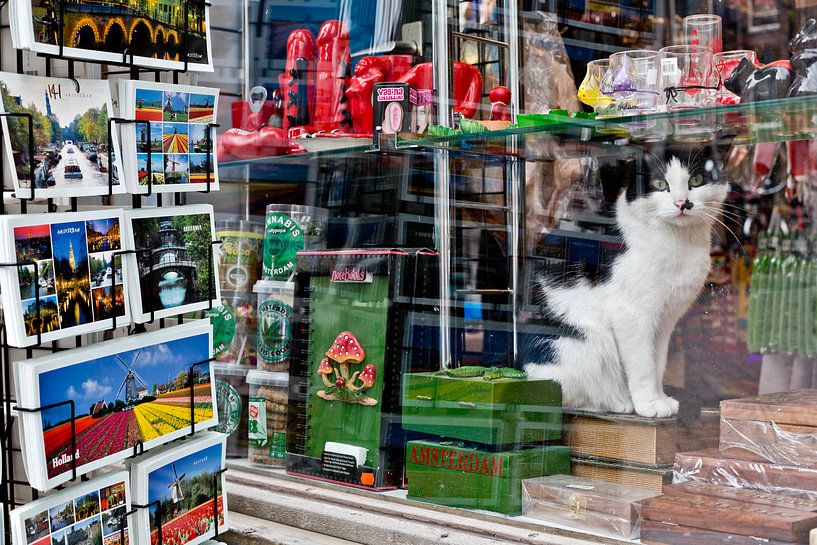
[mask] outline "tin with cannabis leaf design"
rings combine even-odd
[[[293,279],[297,251],[323,249],[326,244],[326,232],[328,220],[328,213],[326,209],[308,206],[280,204],[269,204],[267,210],[264,238],[264,249],[262,270],[263,278],[282,281],[289,281]]]
[[[262,280],[255,283],[254,290],[258,295],[258,320],[257,345],[258,369],[262,371],[280,372],[289,370],[290,347],[292,334],[291,317],[293,312],[294,290],[294,283],[268,280]]]

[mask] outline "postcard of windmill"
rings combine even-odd
[[[147,449],[169,441],[189,431],[192,414],[197,426],[205,427],[218,421],[209,359],[212,342],[212,328],[206,319],[109,342],[59,355],[61,362],[53,363],[54,357],[15,363],[15,370],[23,382],[36,384],[36,392],[21,392],[20,399],[32,406],[45,406],[71,400],[75,409],[73,422],[69,403],[21,418],[21,430],[36,450],[34,459],[40,466],[32,468],[46,480],[58,480],[70,478],[75,460],[79,474],[130,456],[139,442]],[[75,438],[72,450],[72,425]],[[193,404],[191,408],[191,384]]]
[[[176,448],[163,450],[146,459],[137,461],[131,468],[136,500],[150,505],[148,512],[142,511],[135,516],[137,542],[158,545],[158,521],[161,516],[163,542],[178,545],[195,545],[213,536],[217,523],[220,529],[226,528],[228,512],[227,503],[223,488],[223,475],[218,474],[225,463],[226,435],[206,432]]]
[[[209,179],[211,190],[218,190],[218,177],[215,129],[209,125],[217,118],[219,89],[162,83],[121,80],[119,84],[119,96],[124,115],[137,120],[138,124],[123,131],[123,153],[129,174],[126,178],[129,191],[136,193],[146,192],[149,178],[154,192],[199,191]]]

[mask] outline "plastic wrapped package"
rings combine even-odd
[[[235,365],[227,365],[215,363],[214,368],[216,382],[215,386],[219,421],[215,431],[228,435],[225,455],[229,458],[246,458],[248,454],[247,429],[247,412],[246,408],[249,395],[249,389],[246,381],[249,368]]]
[[[641,501],[661,494],[635,487],[579,477],[564,475],[552,476],[523,480],[524,514],[530,517],[582,530],[625,539],[638,539],[640,534],[641,508]]]
[[[288,395],[288,375],[284,373],[274,373],[252,370],[247,374],[247,382],[249,386],[248,419],[249,461],[253,463],[271,466],[284,466],[286,455],[286,439]]]
[[[224,290],[222,294],[222,304],[230,309],[235,323],[235,332],[229,345],[224,351],[216,356],[219,363],[243,366],[249,368],[255,367],[257,362],[256,344],[257,322],[256,298],[252,293]]]
[[[809,541],[809,531],[817,525],[817,515],[813,512],[715,497],[701,496],[675,496],[667,494],[646,500],[642,506],[643,527],[642,541],[649,544],[700,545],[715,543],[731,543],[732,535],[755,539],[758,543],[788,543],[806,545]],[[656,531],[655,522],[674,525],[674,529],[666,528]],[[664,534],[663,539],[656,539],[655,533]],[[702,537],[701,532],[712,533]]]
[[[720,443],[721,449],[734,448],[744,449],[774,463],[798,466],[817,467],[817,402],[817,390],[809,389],[802,389],[721,401],[721,434]]]
[[[674,463],[673,482],[701,481],[710,483],[757,490],[817,500],[817,469],[779,464],[767,461],[753,453],[740,449],[730,449],[722,453],[717,449],[705,450],[678,454]]]
[[[559,31],[556,15],[543,12],[535,12],[523,20],[523,45],[521,49],[525,69],[522,75],[523,98],[525,107],[523,113],[542,113],[552,109],[561,109],[571,111],[581,111],[581,106],[577,97],[577,90],[570,63],[570,59]]]
[[[721,449],[740,448],[751,452],[769,461],[779,464],[798,466],[817,467],[817,428],[777,423],[772,421],[757,421],[721,418],[721,428],[720,445]]]

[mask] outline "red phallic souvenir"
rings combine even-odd
[[[376,83],[395,81],[411,69],[413,59],[412,55],[386,55],[384,56],[368,56],[363,58],[357,63],[346,93],[349,100],[352,122],[352,129],[355,134],[371,136],[373,129],[373,115],[372,96],[373,88]]]
[[[217,143],[218,160],[223,162],[279,155],[302,153],[306,151],[303,146],[290,140],[282,129],[266,126],[257,131],[247,131],[240,129],[230,129],[220,134]]]
[[[287,58],[285,71],[279,77],[279,84],[283,97],[284,105],[283,128],[286,133],[290,127],[309,126],[314,118],[315,92],[315,70],[316,48],[313,35],[307,29],[299,29],[290,33],[287,42]]]
[[[453,66],[453,107],[454,111],[469,119],[473,117],[477,110],[482,92],[482,76],[478,69],[468,63],[455,62]],[[433,82],[432,63],[422,63],[417,65],[396,81],[407,84],[419,91],[433,89]]]
[[[510,121],[511,118],[508,106],[510,104],[511,96],[511,92],[507,87],[501,86],[497,86],[492,89],[489,95],[492,107],[491,108],[490,121]]]
[[[353,123],[346,94],[351,79],[351,60],[348,30],[341,21],[332,20],[324,23],[319,32],[317,39],[317,73],[315,97],[315,114],[312,124],[316,130],[330,131],[336,129],[349,129]]]

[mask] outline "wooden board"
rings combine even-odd
[[[675,418],[647,418],[630,415],[597,414],[581,412],[564,415],[566,443],[574,455],[596,457],[658,466],[672,464],[676,453],[683,450],[710,448],[718,444],[719,424],[717,411],[704,411],[699,420],[688,426],[680,426]]]
[[[650,491],[661,492],[664,485],[671,483],[673,474],[671,466],[657,467],[640,466],[636,464],[606,461],[599,459],[580,457],[572,457],[571,462],[571,474],[576,476],[605,481],[607,482],[634,486]]]
[[[771,539],[787,542],[807,543],[810,530],[817,526],[817,513],[782,508],[704,496],[669,496],[665,495],[645,500],[642,504],[642,515],[643,519],[720,532]]]
[[[772,421],[783,424],[791,424],[817,427],[817,390],[811,389],[803,389],[731,400],[725,400],[721,402],[721,417],[759,421]]]
[[[642,520],[641,527],[641,542],[646,545],[792,545],[789,543],[773,540],[762,539],[754,537],[715,532],[711,531],[665,523],[658,521]]]
[[[813,469],[772,463],[750,452],[739,449],[732,449],[722,452],[716,449],[677,454],[674,469],[676,482],[692,480],[759,490],[775,493],[817,499],[817,469]]]
[[[813,512],[817,512],[817,500],[813,500],[747,489],[743,489],[702,482],[688,481],[688,482],[666,485],[663,490],[664,494],[672,496],[703,496],[714,497],[754,504],[765,505],[781,508]]]
[[[770,461],[781,464],[817,467],[817,427],[803,426],[773,422],[722,418],[720,430],[720,449],[725,450],[731,448],[741,448],[752,452]]]

